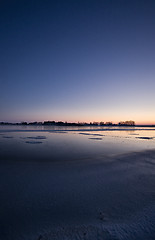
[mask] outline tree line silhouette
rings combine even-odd
[[[54,121],[50,121],[38,122],[37,121],[33,122],[29,122],[29,123],[25,121],[18,123],[1,122],[0,123],[2,125],[38,125],[53,126],[51,125],[58,126],[135,126],[135,122],[131,120],[129,121],[122,121],[116,124],[115,124],[111,122],[102,122],[104,121],[98,122],[89,122],[91,123],[83,122],[70,122],[56,121],[58,122]]]

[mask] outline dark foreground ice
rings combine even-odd
[[[25,138],[31,139],[36,141],[38,134],[34,134],[26,133],[21,140],[21,135],[14,134],[12,139],[0,139],[0,226],[0,240],[97,240],[155,240],[155,150],[148,149],[140,149],[136,151],[120,152],[116,152],[112,154],[107,154],[113,150],[106,151],[108,138],[104,137],[102,141],[97,141],[84,140],[87,136],[76,134],[73,139],[70,134],[51,134],[44,136],[42,144],[25,144]],[[132,141],[138,141],[142,144],[148,144],[148,139],[138,140]],[[132,139],[125,139],[126,134],[122,140],[129,144]],[[121,146],[125,146],[120,137],[117,140]],[[73,143],[74,139],[76,144],[76,149]],[[50,137],[55,139],[50,142]],[[97,149],[92,151],[93,146]],[[85,141],[89,145],[84,145]],[[111,141],[115,141],[113,137]]]

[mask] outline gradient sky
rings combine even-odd
[[[149,0],[47,0],[0,0],[0,121],[42,121],[46,120],[79,121],[111,121],[115,122],[133,119],[137,123],[155,124],[155,0]]]

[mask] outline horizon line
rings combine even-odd
[[[81,121],[76,122],[58,121],[50,120],[46,120],[48,121],[24,121],[16,122],[0,121],[0,125],[52,125],[67,126],[71,125],[80,126],[84,125],[95,126],[132,126],[155,126],[155,123],[151,124],[144,123],[142,124],[136,124],[135,121],[131,120],[127,121],[120,121],[116,123],[114,123],[111,121],[105,122],[101,121],[85,122],[79,122]]]

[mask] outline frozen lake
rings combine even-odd
[[[0,126],[0,227],[0,240],[33,240],[64,239],[68,240],[72,239],[107,240],[113,239],[122,240],[147,240],[155,239],[155,128],[123,127],[85,127],[77,128],[73,127],[15,126]]]

